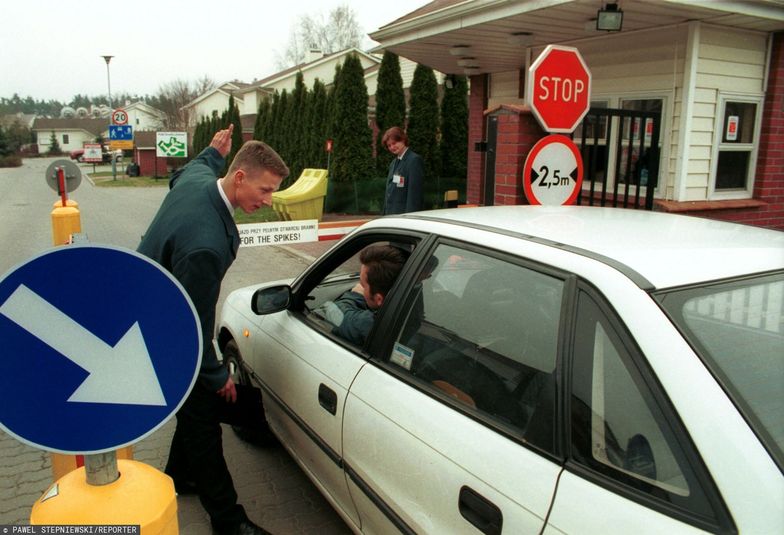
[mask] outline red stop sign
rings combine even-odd
[[[577,48],[549,44],[530,67],[527,83],[526,99],[536,117],[544,129],[550,132],[571,133],[586,114],[590,106],[591,74]]]

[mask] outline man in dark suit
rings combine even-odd
[[[217,302],[223,277],[235,258],[239,245],[239,235],[233,217],[233,210],[239,207],[248,214],[271,202],[271,197],[289,171],[280,156],[267,145],[258,141],[249,141],[238,151],[225,176],[218,178],[231,147],[231,127],[215,134],[210,146],[172,176],[169,191],[137,249],[164,267],[183,285],[199,315],[202,333],[202,359],[198,379],[177,414],[177,423],[165,472],[173,478],[178,493],[196,492],[209,515],[215,532],[221,534],[262,534],[267,532],[249,520],[243,507],[237,503],[237,495],[223,455],[220,416],[224,404],[237,402],[237,390],[226,369],[218,359],[212,343]]]
[[[382,138],[382,143],[395,157],[390,164],[386,184],[383,214],[397,214],[423,210],[423,196],[424,166],[422,158],[408,147],[408,137],[400,127],[392,127],[385,132]]]

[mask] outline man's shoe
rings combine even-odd
[[[271,533],[265,530],[251,521],[249,520],[245,520],[232,529],[223,531],[214,531],[215,535],[271,535]]]

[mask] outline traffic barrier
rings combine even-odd
[[[31,525],[139,525],[141,535],[175,535],[179,534],[176,498],[173,482],[168,476],[146,464],[129,460],[118,460],[117,465],[119,477],[110,483],[98,485],[88,483],[86,468],[82,467],[69,473],[50,486],[44,494],[33,505],[30,520]]]
[[[72,234],[81,233],[80,213],[77,202],[67,198],[64,205],[61,200],[55,201],[51,215],[53,242],[54,246],[68,244]]]
[[[303,170],[301,175],[293,185],[286,189],[272,194],[272,207],[282,220],[289,221],[316,219],[320,221],[322,217],[328,182],[328,171],[324,169],[313,169],[309,168]]]
[[[335,240],[340,238],[352,231],[357,227],[369,221],[369,219],[363,219],[361,220],[348,220],[342,221],[320,222],[318,226],[318,240],[321,241]]]

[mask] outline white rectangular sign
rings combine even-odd
[[[84,151],[83,158],[85,162],[96,163],[100,163],[103,161],[102,156],[102,148],[100,144],[90,144],[84,143]]]
[[[318,220],[285,221],[280,221],[261,223],[241,224],[237,225],[240,237],[240,245],[243,247],[269,245],[280,245],[318,241]]]
[[[187,157],[187,132],[156,132],[156,156],[161,157],[179,157],[183,158]]]

